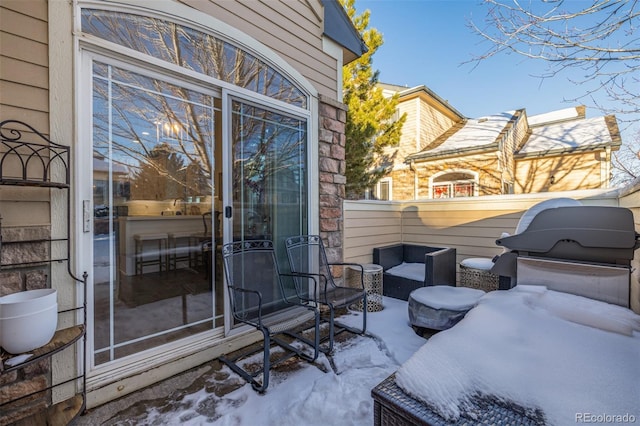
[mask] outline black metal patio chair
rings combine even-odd
[[[328,263],[326,254],[322,239],[316,235],[302,235],[286,238],[287,253],[291,270],[294,274],[298,274],[295,280],[299,282],[295,288],[307,288],[303,283],[308,283],[308,276],[316,276],[319,280],[319,286],[318,291],[310,296],[319,303],[325,305],[329,308],[329,341],[328,348],[321,348],[322,352],[330,353],[333,349],[335,335],[343,331],[349,331],[356,334],[362,334],[366,333],[367,295],[364,285],[364,269],[362,265],[355,263]],[[348,307],[362,299],[362,329],[356,329],[335,321],[335,309]],[[331,268],[333,266],[352,266],[360,272],[360,288],[340,286],[336,284]],[[305,298],[305,294],[300,294],[300,298]]]
[[[269,384],[269,372],[271,367],[296,355],[312,363],[319,355],[319,309],[307,299],[301,299],[292,291],[287,293],[282,280],[288,274],[280,274],[272,240],[252,240],[225,244],[222,249],[223,262],[233,318],[237,321],[254,327],[264,335],[261,348],[243,352],[232,357],[222,356],[220,360],[251,384],[256,391],[264,392]],[[261,351],[263,352],[263,361],[262,368],[256,369],[243,367],[241,362]],[[283,349],[284,353],[271,361],[271,345],[278,345]],[[313,339],[302,336],[301,329],[315,327]],[[295,347],[291,338],[305,344]],[[262,379],[255,379],[262,374]],[[285,342],[284,336],[289,337]]]

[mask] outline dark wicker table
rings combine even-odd
[[[546,425],[543,413],[538,410],[528,410],[510,403],[488,398],[479,398],[475,401],[474,418],[466,415],[461,416],[457,421],[451,422],[447,421],[438,415],[423,403],[409,396],[395,384],[395,374],[390,376],[374,388],[371,393],[374,400],[374,426],[395,426],[444,425],[448,426],[455,425],[517,425],[530,426]]]

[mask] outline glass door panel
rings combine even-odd
[[[288,262],[283,240],[287,237],[306,233],[307,223],[308,196],[306,167],[307,151],[307,123],[305,119],[295,117],[254,105],[234,100],[232,104],[232,167],[231,167],[233,215],[232,240],[239,241],[261,239],[268,239],[274,242],[281,272],[288,271]],[[278,310],[283,306],[271,306],[270,311]],[[275,289],[263,289],[265,293]],[[267,294],[266,299],[272,299]]]
[[[111,65],[93,62],[93,139],[94,271],[94,364],[99,365],[204,331],[223,326],[222,284],[211,253],[219,234],[214,207],[221,204],[214,184],[216,143],[220,143],[220,101],[218,97]]]

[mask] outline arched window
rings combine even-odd
[[[432,198],[446,198],[469,197],[477,195],[477,174],[469,171],[451,171],[437,174],[431,178],[431,192]]]
[[[136,51],[223,81],[285,102],[303,108],[308,108],[308,97],[287,78],[264,61],[244,50],[214,36],[173,22],[152,17],[112,11],[89,9],[82,9],[82,31],[108,41],[127,47]]]

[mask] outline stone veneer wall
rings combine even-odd
[[[17,243],[18,241],[33,240],[45,240],[50,238],[50,231],[48,226],[34,226],[28,227],[2,228],[2,244],[0,248],[0,296],[22,291],[46,288],[50,287],[48,263],[36,263],[49,258],[50,248],[48,242],[24,243]],[[48,358],[23,368],[0,374],[0,405],[17,399],[24,395],[47,388],[51,382],[51,360]],[[11,424],[44,408],[50,401],[50,390],[4,405],[0,409],[0,426]],[[19,266],[10,266],[16,263],[26,263],[35,262],[29,265]],[[2,352],[3,360],[11,355]]]
[[[456,170],[465,170],[478,172],[478,195],[497,195],[502,193],[502,186],[498,169],[498,160],[494,154],[489,155],[479,155],[430,161],[426,163],[415,163],[414,168],[418,176],[418,193],[414,194],[415,178],[415,172],[409,168],[392,171],[388,176],[392,178],[392,200],[400,200],[425,199],[430,198],[430,192],[429,179],[437,173]]]
[[[343,262],[343,228],[344,224],[343,211],[343,203],[345,196],[346,178],[345,143],[345,127],[347,111],[346,105],[324,97],[320,95],[319,110],[319,212],[320,235],[323,240],[329,262]]]

